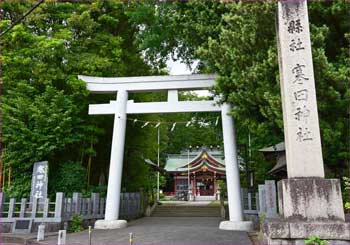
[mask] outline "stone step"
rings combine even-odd
[[[220,214],[195,214],[191,213],[187,214],[186,213],[174,214],[170,213],[166,214],[153,213],[152,216],[153,217],[220,217]]]
[[[206,212],[218,211],[221,209],[199,209],[201,210],[195,209],[191,209],[187,208],[181,209],[176,208],[178,209],[161,208],[157,208],[157,210],[166,211],[191,211]]]
[[[189,212],[183,211],[176,211],[178,212],[174,211],[165,212],[163,211],[154,211],[154,213],[165,213],[163,214],[172,213],[176,214],[179,213],[185,213],[192,214],[190,213],[197,214],[220,214],[220,211],[210,212],[201,212],[195,211],[191,212],[187,211]]]
[[[180,206],[158,205],[152,214],[153,217],[220,217],[221,213],[220,211],[220,207],[216,206]]]

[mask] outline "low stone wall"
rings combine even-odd
[[[329,244],[350,244],[350,223],[332,222],[288,222],[283,219],[267,219],[264,223],[262,229],[265,235],[265,239],[264,244],[286,244],[290,245],[299,244],[304,244],[304,240],[308,238],[311,234],[329,242]]]
[[[50,222],[44,223],[45,225],[45,231],[48,232],[55,232],[59,230],[64,228],[64,224],[62,223]],[[10,233],[12,232],[14,223],[12,222],[1,222],[0,225],[0,233]],[[37,232],[38,230],[38,226],[43,223],[33,222],[31,232]]]
[[[73,193],[73,198],[66,198],[64,193],[56,193],[56,199],[53,203],[48,199],[40,199],[33,198],[33,200],[29,201],[25,198],[20,199],[20,201],[10,197],[9,202],[5,202],[5,194],[0,192],[0,233],[12,233],[15,222],[25,221],[30,222],[31,226],[27,224],[26,227],[19,228],[18,233],[27,232],[37,232],[39,224],[45,224],[45,231],[49,232],[57,231],[61,229],[69,230],[69,225],[74,216],[76,215],[80,216],[83,221],[83,226],[93,225],[97,219],[103,219],[105,210],[105,199],[100,197],[98,193],[92,193],[91,198],[83,198],[81,193]],[[144,215],[145,210],[145,206],[148,202],[147,197],[145,197],[140,193],[121,193],[120,208],[120,218],[128,220],[138,218]]]

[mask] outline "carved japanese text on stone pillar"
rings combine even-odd
[[[288,177],[324,177],[324,173],[317,107],[314,76],[311,49],[307,8],[307,1],[299,0],[290,1],[284,0],[280,0],[278,8],[278,26],[279,56],[282,100],[286,150]]]

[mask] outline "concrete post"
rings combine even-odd
[[[66,243],[66,230],[59,230],[58,237],[58,243],[56,244],[61,245],[67,244]]]
[[[77,192],[74,192],[73,195],[72,200],[73,198],[74,208],[74,213],[76,214],[80,214],[81,210],[81,206],[82,206],[81,204],[82,194]]]
[[[248,210],[252,210],[252,200],[251,193],[247,193],[248,197]]]
[[[91,196],[92,201],[93,205],[93,212],[92,212],[94,216],[98,215],[99,207],[99,193],[92,193]]]
[[[40,224],[38,227],[37,239],[38,243],[39,241],[43,241],[45,237],[45,226],[44,224]]]
[[[266,217],[269,218],[273,218],[277,217],[277,202],[276,197],[277,193],[276,192],[276,188],[275,181],[273,180],[266,180],[265,183],[265,188],[266,206]]]
[[[267,213],[266,212],[266,195],[265,186],[263,183],[262,185],[258,185],[259,201],[259,215]]]
[[[236,136],[234,126],[234,120],[229,114],[231,111],[231,106],[226,103],[222,105],[222,122],[224,145],[225,160],[226,174],[227,190],[229,210],[229,221],[224,221],[220,223],[220,229],[231,230],[252,230],[253,227],[252,222],[243,222],[243,213],[241,199],[240,179],[238,162],[237,157]]]
[[[121,185],[123,162],[125,136],[127,116],[126,111],[127,107],[128,93],[127,91],[122,90],[118,91],[116,103],[116,107],[114,122],[113,134],[111,150],[110,164],[108,182],[108,186],[106,202],[105,221],[114,221],[110,222],[97,221],[95,224],[95,229],[109,229],[122,228],[126,226],[127,222],[123,220],[124,221],[117,222],[119,217],[120,194],[121,190]]]
[[[100,199],[99,214],[103,216],[104,216],[104,211],[105,203],[105,199],[103,198]]]
[[[32,209],[31,216],[33,219],[36,218],[36,217],[38,202],[39,199],[35,197],[33,197],[32,200]]]
[[[8,218],[12,218],[14,214],[15,206],[16,199],[14,198],[10,198],[9,207],[8,214]]]
[[[47,218],[49,214],[49,205],[50,201],[49,198],[45,198],[44,201],[43,214],[43,218]]]
[[[1,192],[0,193],[0,217],[3,217],[3,212],[5,200],[5,193]]]
[[[22,198],[21,200],[20,215],[19,217],[23,218],[25,217],[26,205],[27,200],[26,198]]]
[[[63,213],[64,209],[64,193],[60,192],[59,192],[57,193],[56,193],[55,210],[55,218],[62,218]]]
[[[86,201],[87,199],[87,214],[90,215],[92,214],[92,202],[91,198],[87,198]]]

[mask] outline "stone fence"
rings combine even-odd
[[[277,217],[277,205],[275,181],[271,180],[266,180],[264,185],[259,185],[259,192],[255,193],[251,192],[246,188],[241,188],[242,206],[245,220],[248,220],[253,222],[255,228],[259,228],[259,216],[273,217]],[[220,201],[221,205],[221,216],[228,219],[229,215],[229,211],[227,205],[224,204],[224,200],[223,197]]]
[[[0,192],[0,232],[15,232],[17,226],[26,226],[31,231],[36,231],[39,224],[44,223],[47,227],[46,231],[57,231],[70,222],[75,214],[81,217],[85,223],[93,222],[97,219],[103,219],[105,211],[105,198],[100,198],[99,193],[92,193],[90,198],[83,198],[81,193],[73,193],[72,199],[65,197],[64,193],[56,193],[55,201],[51,202],[50,199],[40,199],[34,198],[30,201],[23,197],[19,202],[14,198],[10,198],[9,202],[5,202],[5,194]],[[138,193],[121,193],[120,212],[120,217],[124,219],[131,219],[139,217],[144,214],[147,203],[142,194],[137,192]]]
[[[261,216],[265,216],[265,218],[276,218],[278,215],[277,203],[277,199],[276,182],[273,180],[266,180],[264,184],[258,186],[259,199],[258,203],[259,207],[259,215]]]
[[[247,188],[241,188],[242,205],[243,211],[244,213],[251,214],[256,214],[257,216],[259,209],[259,198],[258,193],[253,193],[249,192]]]

